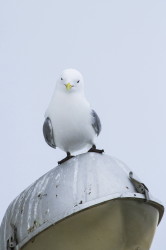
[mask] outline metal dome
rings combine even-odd
[[[98,225],[101,223],[100,228],[107,228],[111,223],[115,223],[112,231],[121,230],[120,228],[116,229],[117,225],[125,226],[129,227],[130,223],[124,222],[125,218],[133,222],[134,218],[138,217],[137,222],[139,228],[138,221],[142,220],[142,222],[147,220],[151,225],[149,230],[144,224],[146,233],[152,236],[147,244],[146,248],[139,248],[136,242],[136,247],[131,249],[148,249],[154,234],[157,225],[162,217],[164,209],[160,202],[153,198],[144,184],[143,185],[124,163],[116,159],[104,154],[102,155],[94,153],[87,153],[78,156],[54,168],[39,179],[19,195],[10,205],[7,210],[1,225],[0,232],[0,250],[13,249],[47,249],[45,248],[33,248],[34,239],[42,235],[42,239],[48,236],[47,232],[51,235],[50,231],[54,230],[56,235],[59,235],[59,239],[63,244],[61,230],[56,232],[53,228],[58,224],[60,228],[64,224],[65,229],[69,228],[67,232],[68,238],[73,229],[67,227],[67,221],[74,225],[76,235],[78,231],[78,221],[76,218],[80,217],[80,222],[85,231],[92,226],[97,217],[103,218]],[[56,247],[56,242],[54,248],[48,247],[49,250],[54,249],[65,249],[65,247],[61,248]],[[90,224],[86,224],[86,218],[88,218]],[[104,237],[108,237],[106,231],[103,238],[106,241]],[[85,245],[83,248],[79,247],[76,249],[86,249]],[[118,223],[113,222],[118,218]],[[96,246],[94,249],[102,249]],[[63,236],[66,235],[63,229]],[[28,248],[28,243],[32,245]],[[69,244],[66,249],[70,249]],[[130,249],[129,245],[126,249]],[[55,235],[56,241],[59,244]],[[129,231],[132,232],[131,227]]]

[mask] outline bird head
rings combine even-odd
[[[83,77],[80,72],[75,69],[67,69],[63,71],[59,78],[57,82],[57,89],[62,91],[66,93],[74,93],[78,92],[83,93],[84,91],[84,84]]]

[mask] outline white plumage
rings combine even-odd
[[[84,83],[82,75],[77,70],[73,69],[66,69],[59,78],[57,82],[56,87],[49,106],[47,110],[45,115],[46,119],[49,118],[49,123],[45,121],[45,126],[44,124],[43,130],[46,141],[50,146],[55,147],[59,147],[67,153],[71,153],[75,151],[79,150],[87,146],[89,148],[94,145],[94,141],[95,137],[99,134],[100,130],[100,121],[96,113],[91,109],[90,105],[86,99],[84,95]],[[53,141],[51,146],[51,140]]]

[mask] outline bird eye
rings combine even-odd
[[[79,80],[76,82],[79,83],[81,81]]]
[[[60,79],[63,80],[63,78]]]

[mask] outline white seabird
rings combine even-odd
[[[98,136],[101,130],[101,125],[100,120],[98,116],[94,110],[92,110],[89,103],[86,99],[84,93],[84,81],[81,73],[74,69],[65,69],[62,73],[57,82],[55,90],[51,101],[45,115],[45,121],[43,125],[43,131],[44,137],[48,145],[54,148],[58,147],[67,153],[67,157],[62,160],[58,162],[60,164],[73,157],[71,154],[75,151],[82,149],[85,147],[89,147],[91,149],[87,152],[94,152],[101,153],[105,151],[96,149],[94,142],[96,136]]]

